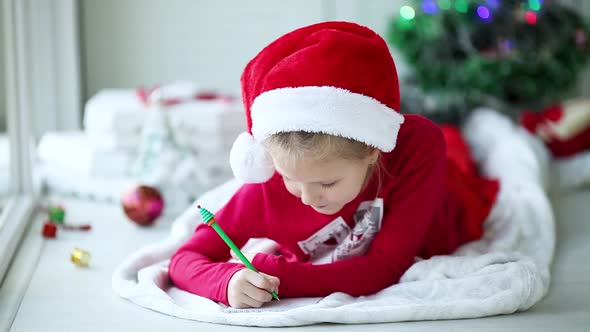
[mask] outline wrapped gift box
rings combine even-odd
[[[84,134],[89,145],[92,148],[100,150],[121,150],[130,153],[135,153],[139,146],[141,142],[141,135],[131,135],[117,134],[116,132],[106,131],[102,132],[84,133]]]
[[[178,142],[196,151],[201,151],[212,153],[223,151],[228,151],[237,135],[245,129],[245,118],[242,105],[238,100],[220,99],[211,100],[190,100],[166,107],[166,111],[169,117],[170,125]],[[141,132],[149,111],[138,96],[136,90],[128,89],[110,89],[99,92],[88,101],[85,107],[84,127],[91,143],[95,146],[101,148],[113,148],[136,149],[141,141]]]
[[[130,134],[138,134],[141,130],[142,124],[145,118],[146,105],[153,90],[141,87],[137,89],[105,89],[100,91],[89,100],[85,105],[84,126],[87,131],[111,132]],[[158,87],[159,96],[164,100],[173,101],[180,101],[189,100],[199,92],[199,88],[190,82],[178,81]]]
[[[96,148],[90,145],[87,137],[82,131],[68,131],[64,132],[50,132],[45,134],[40,141],[37,149],[38,157],[41,163],[47,163],[59,167],[76,171],[76,173],[90,176],[119,177],[123,177],[128,175],[134,158],[133,154],[124,150]]]
[[[84,109],[84,117],[83,122],[85,130],[89,132],[111,132],[138,135],[140,134],[145,115],[146,110],[145,106],[137,96],[135,90],[125,89],[106,89],[99,92],[88,100]]]

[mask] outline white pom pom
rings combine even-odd
[[[262,183],[268,181],[273,175],[275,170],[270,156],[262,144],[258,142],[248,133],[244,132],[239,135],[235,141],[230,152],[230,164],[236,178],[246,183]]]

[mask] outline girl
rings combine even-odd
[[[258,253],[250,258],[260,274],[247,269],[242,264],[229,262],[230,250],[212,228],[199,226],[191,238],[170,258],[169,275],[177,287],[236,308],[258,307],[271,300],[270,290],[284,297],[326,296],[334,292],[343,292],[355,296],[372,294],[397,282],[417,257],[427,258],[433,255],[450,253],[463,243],[479,238],[482,234],[482,225],[496,197],[499,183],[479,177],[466,145],[457,129],[450,127],[440,127],[420,116],[399,114],[399,85],[395,66],[385,41],[369,28],[347,22],[324,22],[299,29],[282,36],[262,50],[245,68],[241,80],[248,130],[237,139],[231,151],[230,162],[235,175],[245,183],[216,215],[216,220],[238,246],[243,246],[249,238],[269,238],[280,244],[276,254]]]

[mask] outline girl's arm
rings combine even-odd
[[[381,229],[374,239],[369,251],[364,255],[324,265],[287,261],[283,258],[265,254],[256,254],[252,264],[261,271],[277,277],[281,280],[279,291],[280,297],[317,296],[325,296],[335,292],[343,292],[356,296],[372,294],[397,282],[403,274],[410,266],[420,250],[434,214],[435,209],[442,207],[443,193],[443,178],[446,150],[444,140],[439,128],[421,133],[422,137],[409,146],[397,146],[401,151],[405,165],[387,185],[392,186],[388,196],[384,197],[384,215]]]
[[[230,256],[230,248],[226,245],[213,228],[206,225],[200,224],[190,239],[172,256],[169,266],[169,275],[176,286],[186,291],[224,303],[228,306],[227,293],[227,286],[233,274],[245,267],[242,263],[227,263]],[[234,242],[241,248],[250,238],[259,237],[266,237],[266,230],[265,219],[262,208],[258,208],[262,204],[265,193],[262,185],[256,184],[242,186],[222,209],[215,214],[217,222]]]

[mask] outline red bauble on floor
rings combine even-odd
[[[131,189],[124,194],[121,201],[123,209],[128,218],[137,224],[143,226],[147,226],[152,225],[157,218],[161,215],[164,207],[164,201],[162,196],[158,190],[152,187],[143,185],[140,185]]]

